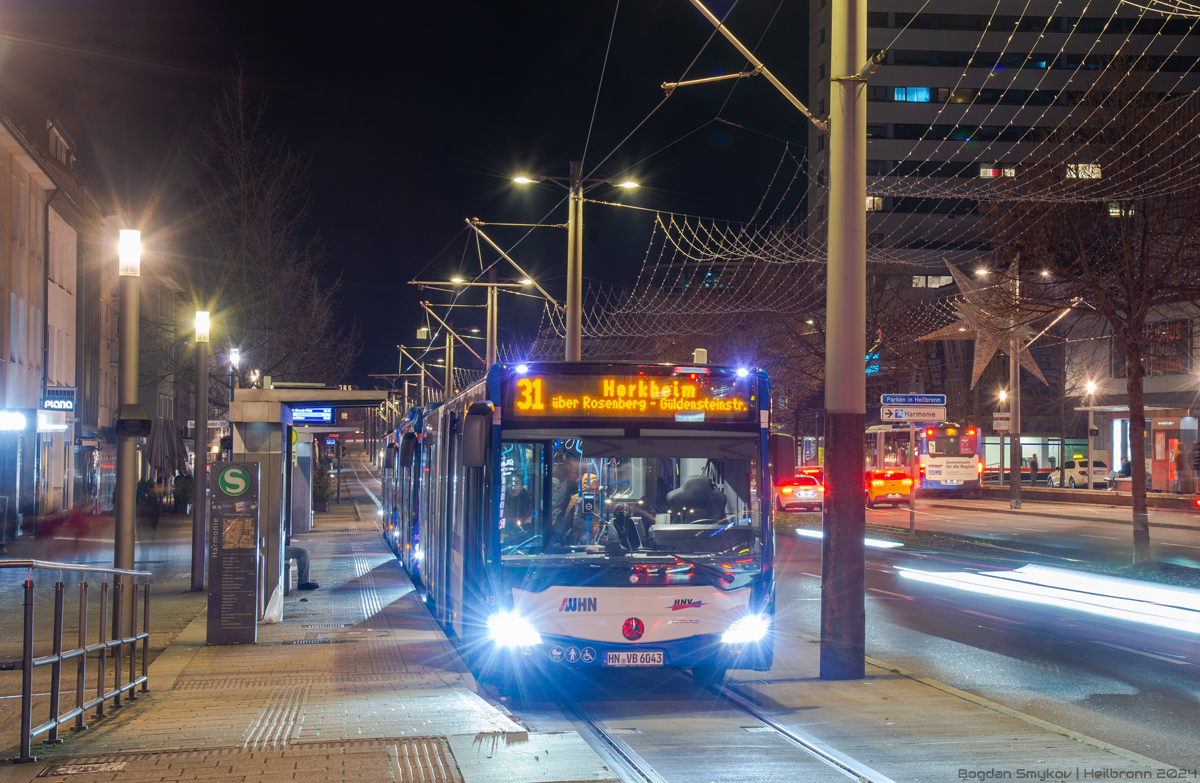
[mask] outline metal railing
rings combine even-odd
[[[21,659],[0,663],[0,670],[21,670],[20,753],[12,761],[22,763],[37,761],[31,753],[32,739],[49,732],[47,742],[59,743],[59,727],[73,720],[77,730],[85,729],[84,716],[92,707],[96,707],[96,717],[104,716],[105,702],[111,699],[115,708],[121,706],[122,695],[128,692],[127,701],[136,701],[136,687],[148,692],[150,572],[32,560],[0,560],[0,569],[28,569],[29,573],[24,585],[24,617]],[[65,593],[62,572],[104,575],[100,583],[98,641],[94,644],[87,644],[88,616],[88,581],[80,580],[78,635],[77,648],[63,651]],[[59,577],[54,586],[54,619],[51,654],[34,657],[34,570],[59,571]],[[132,577],[130,635],[108,638],[109,574],[115,577]],[[51,666],[49,720],[33,727],[33,676],[35,667]],[[76,660],[75,707],[61,713],[63,663]],[[114,629],[125,629],[125,580],[114,578],[112,594]],[[87,699],[87,655],[98,652],[97,679],[93,698]],[[142,586],[143,630],[137,632],[138,577],[148,578]],[[112,689],[107,688],[107,662],[110,649],[113,653],[114,671]],[[128,682],[122,683],[125,647],[128,646]],[[141,641],[141,675],[137,675],[137,648]]]

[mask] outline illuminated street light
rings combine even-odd
[[[632,180],[584,178],[582,161],[571,161],[569,177],[532,176],[523,174],[512,177],[513,182],[522,185],[549,181],[562,186],[568,190],[568,210],[567,229],[568,237],[567,260],[567,293],[565,305],[565,357],[567,361],[579,361],[581,357],[582,323],[582,267],[583,223],[582,206],[585,192],[600,185],[607,185],[624,189],[638,188],[638,183]]]
[[[1096,389],[1096,385],[1094,381],[1089,380],[1086,385],[1086,390],[1089,395],[1094,394]]]
[[[231,348],[229,351],[229,359],[230,365],[234,368],[238,367],[240,360],[240,349],[236,348]]]
[[[975,270],[976,276],[982,277],[988,275],[988,270],[982,267]]]
[[[1002,389],[999,392],[999,399],[1001,402],[1005,402],[1007,398],[1007,394],[1006,390]]]
[[[140,275],[140,261],[142,249],[139,230],[120,230],[118,244],[119,266],[119,275],[136,277]]]
[[[210,313],[207,311],[195,311],[195,338],[197,343],[208,343],[210,340]]]
[[[532,285],[533,281],[528,278],[524,278],[519,281],[522,285]]]

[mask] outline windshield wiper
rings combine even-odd
[[[690,558],[686,558],[671,552],[671,556],[676,560],[687,564],[700,571],[708,574],[725,582],[734,582],[734,576],[717,568],[699,562]]]

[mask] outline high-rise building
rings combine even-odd
[[[972,180],[1019,177],[1038,130],[1058,127],[1072,102],[1094,85],[1116,57],[1135,65],[1141,81],[1153,73],[1147,89],[1173,94],[1188,94],[1200,86],[1200,21],[1165,17],[1116,0],[1049,2],[914,0],[884,3],[868,0],[867,29],[868,52],[886,50],[886,62],[866,81],[868,258],[916,263],[924,272],[922,286],[950,286],[943,263],[965,263],[987,250],[973,230],[978,203],[970,197]],[[829,0],[810,0],[809,92],[811,109],[821,118],[829,115],[831,10]],[[822,236],[828,212],[828,150],[825,135],[809,125],[809,234]]]

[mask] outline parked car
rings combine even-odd
[[[903,470],[889,469],[882,470],[867,470],[865,476],[865,500],[868,508],[874,508],[875,503],[879,502],[890,503],[895,507],[908,502],[912,492],[912,480]]]
[[[1093,460],[1089,471],[1087,460],[1068,460],[1064,462],[1060,480],[1060,471],[1056,470],[1051,471],[1048,477],[1048,487],[1061,487],[1063,481],[1069,488],[1087,488],[1090,473],[1092,488],[1106,488],[1108,468],[1105,462]]]
[[[789,481],[782,482],[776,487],[775,500],[775,508],[780,511],[798,510],[820,511],[823,501],[824,488],[816,478],[810,475],[800,475]]]

